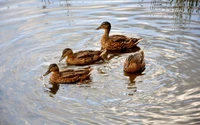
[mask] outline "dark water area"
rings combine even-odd
[[[106,124],[115,125],[132,124],[137,125],[156,124],[174,124],[179,125],[200,124],[200,89],[199,85],[200,77],[200,2],[197,0],[141,0],[108,1],[104,0],[99,1],[51,0],[33,0],[25,1],[17,0],[13,1],[5,0],[0,0],[0,7],[0,78],[1,82],[0,87],[0,125],[63,125],[67,124],[71,125]],[[117,54],[106,63],[92,65],[93,71],[91,75],[91,83],[84,85],[52,85],[48,83],[49,76],[45,77],[42,76],[46,71],[50,63],[57,63],[61,69],[67,65],[63,61],[58,63],[62,51],[64,48],[69,47],[76,51],[88,49],[97,50],[101,48],[100,39],[103,32],[94,30],[104,21],[110,21],[112,25],[111,34],[123,34],[132,37],[142,37],[143,39],[138,45],[138,49],[143,50],[145,54],[146,68],[143,72],[131,75],[124,74],[123,69],[123,64],[125,60],[131,53]]]

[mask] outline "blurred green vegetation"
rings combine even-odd
[[[173,3],[177,5],[185,6],[192,7],[200,7],[200,5],[199,0],[171,0],[170,3],[173,4]]]
[[[200,1],[198,0],[152,0],[152,4],[151,9],[154,11],[160,12],[165,11],[173,12],[174,14],[174,18],[175,18],[177,22],[178,20],[177,24],[180,20],[183,24],[183,22],[188,23],[192,17],[192,15],[198,15],[199,20],[200,18],[200,13],[199,15],[200,7]]]
[[[174,9],[174,13],[176,17],[176,18],[181,19],[186,23],[191,19],[192,13],[199,13],[200,8],[200,4],[199,0],[171,0],[170,3],[173,7]]]

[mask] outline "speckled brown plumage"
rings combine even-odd
[[[111,25],[110,23],[106,21],[107,22],[103,22],[97,29],[97,30],[100,29],[104,29],[105,31],[101,39],[101,44],[103,49],[110,50],[119,51],[128,49],[132,48],[137,45],[142,38],[130,38],[126,36],[122,35],[113,35],[109,36],[109,34],[111,29]]]
[[[130,73],[139,72],[137,71],[142,71],[146,68],[145,67],[144,52],[142,51],[138,51],[140,52],[137,52],[131,55],[127,58],[126,59],[124,63],[124,71]]]
[[[75,70],[73,69],[69,69],[61,71],[59,71],[59,66],[58,68],[57,64],[51,64],[48,69],[46,73],[42,76],[45,76],[52,72],[51,76],[50,77],[50,82],[53,84],[63,84],[70,83],[83,82],[85,80],[89,79],[92,69],[89,67],[82,69]]]
[[[76,65],[85,65],[92,64],[98,61],[102,60],[104,59],[100,56],[101,52],[101,51],[90,50],[86,50],[80,51],[73,53],[72,49],[68,48],[67,48],[63,50],[62,55],[59,61],[60,61],[66,57],[67,57],[66,62],[67,64]]]

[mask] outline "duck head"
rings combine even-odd
[[[64,58],[68,56],[73,55],[73,53],[72,49],[68,48],[65,48],[62,53],[62,55],[59,61],[59,62],[63,60]]]
[[[59,68],[58,68],[57,64],[50,64],[48,69],[47,72],[42,76],[45,76],[52,72],[59,72]]]
[[[110,30],[111,28],[111,24],[108,22],[107,21],[103,22],[98,28],[95,29],[97,30],[102,29],[106,29]]]

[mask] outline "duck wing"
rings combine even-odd
[[[109,38],[114,42],[129,42],[130,38],[127,37],[123,35],[111,35]]]
[[[71,70],[60,72],[61,76],[62,77],[67,78],[71,78],[76,76],[80,76],[84,74],[88,74],[91,70],[92,69],[79,69],[77,70]]]
[[[128,42],[132,41],[132,42],[136,43],[141,39],[143,38],[130,38],[124,35],[113,35],[109,37],[113,42],[126,42],[124,43]]]
[[[64,71],[60,72],[61,77],[66,78],[70,78],[76,76],[76,73],[75,75],[74,70],[66,70],[68,71]]]
[[[75,53],[75,57],[80,58],[85,58],[90,57],[95,55],[99,55],[102,53],[99,51],[90,50],[86,50],[84,51],[80,51],[77,53]]]
[[[144,60],[144,58],[142,54],[138,53],[133,55],[132,55],[128,58],[132,61],[130,62],[133,62],[137,64],[142,64]]]

